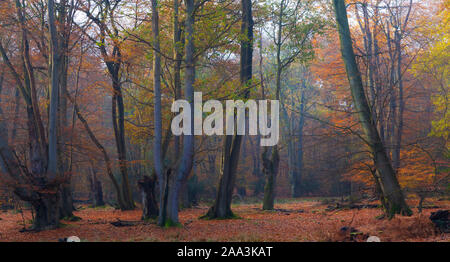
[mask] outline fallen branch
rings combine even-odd
[[[141,225],[155,224],[157,222],[153,221],[141,221],[143,220],[137,221],[123,221],[119,219],[116,220],[118,221],[112,222],[109,223],[116,227],[125,227]]]

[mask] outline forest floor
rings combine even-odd
[[[450,242],[450,234],[437,233],[433,224],[429,219],[430,213],[440,209],[450,209],[450,201],[427,201],[427,205],[422,214],[418,214],[417,208],[414,208],[414,215],[410,217],[402,217],[398,216],[391,220],[376,218],[383,213],[380,208],[344,209],[329,210],[330,204],[317,199],[298,199],[296,200],[284,200],[277,202],[275,211],[263,211],[260,204],[233,204],[233,210],[239,218],[228,220],[203,220],[198,218],[207,212],[209,206],[203,205],[194,208],[184,209],[180,212],[180,221],[182,226],[174,228],[161,228],[152,223],[139,222],[141,215],[141,210],[126,211],[122,212],[111,207],[91,208],[85,205],[79,207],[75,214],[83,219],[75,222],[63,221],[60,228],[41,232],[19,232],[23,227],[24,220],[28,227],[32,217],[30,211],[26,210],[22,214],[16,211],[0,212],[0,241],[58,241],[58,239],[74,235],[79,237],[83,241],[93,242],[102,241],[243,241],[247,242],[276,241],[349,241],[349,235],[341,231],[342,227],[354,227],[358,232],[353,234],[354,241],[364,241],[369,236],[377,236],[383,241],[413,241]],[[123,227],[116,227],[109,223],[119,221],[137,221],[135,225]],[[411,200],[409,206],[417,206],[417,201]]]

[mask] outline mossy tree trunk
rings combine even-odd
[[[339,0],[333,0],[340,40],[342,56],[345,64],[354,104],[355,108],[358,113],[359,120],[365,135],[364,140],[369,148],[377,171],[376,173],[385,200],[384,205],[387,215],[391,218],[396,214],[411,215],[412,213],[407,204],[393,168],[380,137],[366,97],[360,72],[357,65],[353,49],[351,36],[348,21],[345,1]]]

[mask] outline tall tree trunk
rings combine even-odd
[[[295,198],[296,192],[300,192],[300,187],[298,186],[297,179],[299,178],[298,174],[297,163],[297,158],[298,158],[296,150],[297,145],[297,141],[295,139],[296,135],[294,134],[296,129],[296,125],[294,121],[294,114],[288,115],[286,108],[287,107],[283,105],[281,109],[282,111],[282,119],[287,125],[285,129],[286,130],[284,134],[288,139],[289,143],[287,143],[288,172],[289,182],[290,182],[291,196]],[[294,102],[292,100],[289,106],[294,106]]]
[[[374,81],[376,92],[376,107],[378,110],[378,115],[377,113],[378,119],[377,118],[378,125],[378,129],[380,133],[380,137],[384,145],[385,143],[386,145],[386,135],[385,112],[384,100],[382,94],[382,88],[380,76],[380,72],[379,67],[380,67],[379,56],[380,50],[378,44],[377,37],[375,34],[376,30],[375,29],[374,36],[374,57],[375,55],[374,62]]]
[[[0,140],[1,138],[2,140],[2,135],[6,137],[3,138],[4,140],[4,146],[8,146],[7,142],[8,140],[8,130],[5,124],[1,122],[0,123]],[[2,152],[2,148],[0,143],[0,170],[2,173],[6,173],[8,172],[7,168],[7,164],[3,159],[1,154]],[[0,115],[3,115],[3,112],[1,104],[2,101],[1,96],[2,90],[3,88],[4,72],[2,71],[0,79]]]
[[[256,196],[263,192],[264,192],[265,180],[264,174],[261,170],[261,156],[262,156],[260,147],[261,135],[258,135],[256,141],[257,139],[256,148],[256,154],[255,158],[257,159],[257,173],[255,174],[257,177],[257,182],[256,180],[254,195]],[[263,68],[263,43],[262,28],[259,30],[261,30],[259,36],[260,36],[259,41],[259,50],[260,54],[259,59],[259,73],[261,89],[261,99],[265,99],[264,79]]]
[[[265,148],[262,155],[263,165],[263,172],[266,178],[266,181],[264,189],[263,210],[273,210],[274,206],[275,197],[275,193],[276,177],[278,173],[279,163],[279,154],[277,144],[270,149]],[[282,0],[278,17],[278,28],[276,46],[276,58],[277,62],[276,83],[276,100],[280,101],[281,80],[282,68],[281,53],[283,22],[283,13],[285,6]]]
[[[178,213],[179,195],[182,184],[191,171],[193,165],[194,153],[194,125],[191,125],[191,135],[184,135],[183,140],[183,151],[177,170],[172,174],[171,169],[168,170],[167,181],[173,179],[170,184],[171,186],[166,194],[167,194],[167,208],[166,208],[167,215],[160,224],[166,226],[178,225],[179,223]],[[193,106],[194,96],[195,66],[194,55],[195,51],[194,40],[194,13],[195,5],[194,0],[186,0],[186,19],[185,26],[186,38],[185,59],[186,63],[185,76],[185,93],[184,91],[185,100],[189,102],[191,106],[191,120],[194,120],[194,113]]]
[[[387,153],[388,157],[392,157],[394,153],[395,137],[395,133],[397,122],[397,112],[398,108],[397,103],[397,95],[395,87],[397,79],[396,78],[397,76],[395,68],[395,62],[396,52],[392,44],[390,24],[388,21],[386,26],[387,30],[387,44],[390,61],[389,70],[390,77],[389,78],[389,109],[387,123],[386,141],[389,141],[387,148]]]
[[[21,97],[20,92],[18,88],[16,88],[15,91],[15,104],[14,113],[13,126],[11,132],[11,139],[10,137],[11,143],[14,143],[16,141],[17,133],[17,126],[19,118],[20,110],[21,102],[20,104],[20,99]]]
[[[227,135],[224,140],[223,154],[222,159],[222,170],[217,194],[215,202],[206,215],[209,218],[229,218],[234,216],[231,210],[231,206],[232,196],[235,184],[237,168],[239,160],[240,151],[243,137],[242,135]],[[241,86],[247,86],[251,80],[252,76],[253,41],[253,29],[252,6],[251,0],[241,0],[242,15],[241,34],[247,36],[241,42],[240,76]],[[244,95],[246,100],[249,96],[250,90],[246,90]]]
[[[397,54],[397,67],[396,69],[398,89],[398,100],[397,123],[395,124],[396,128],[396,131],[394,135],[395,141],[394,140],[392,160],[394,170],[397,172],[400,166],[400,158],[402,138],[403,124],[404,105],[403,92],[403,88],[402,65],[402,59],[401,40],[402,36],[397,30],[395,33],[395,42]]]
[[[50,102],[49,125],[49,144],[48,171],[50,178],[63,177],[61,185],[59,199],[60,210],[59,213],[62,218],[72,217],[73,205],[71,193],[70,176],[66,176],[67,170],[63,155],[65,142],[62,130],[68,122],[61,119],[66,119],[66,98],[63,93],[62,98],[60,95],[63,84],[66,89],[67,79],[67,70],[68,66],[67,62],[66,43],[69,39],[61,39],[60,33],[65,35],[65,32],[58,33],[55,18],[55,9],[53,0],[48,0],[48,14],[50,38],[49,67],[50,73]],[[66,5],[62,3],[63,7],[59,9],[59,20],[58,22],[60,26],[64,25],[65,11]]]
[[[165,186],[167,182],[164,180],[168,177],[163,176],[162,142],[162,119],[161,96],[161,57],[160,52],[159,29],[159,23],[158,0],[152,0],[152,21],[153,43],[154,50],[153,53],[153,80],[154,102],[154,145],[153,149],[154,163],[154,169],[159,182],[160,202],[160,207],[164,207],[166,205],[164,196],[165,192]],[[165,214],[166,210],[165,208],[160,208],[159,213],[158,223],[160,226],[164,225]],[[152,206],[144,206],[144,211],[143,218],[148,218],[152,215],[150,212],[154,211]],[[151,205],[151,199],[147,199],[151,193],[147,192],[143,194],[143,206],[145,200],[145,205]],[[147,179],[147,189],[151,189],[151,181]]]
[[[63,182],[61,186],[60,206],[61,204],[60,217],[65,218],[73,217],[73,211],[75,211],[72,193],[72,167],[70,157],[67,156],[66,152],[69,147],[67,145],[69,140],[66,132],[69,128],[68,123],[67,104],[68,106],[67,95],[68,92],[67,87],[67,83],[69,63],[68,48],[68,35],[64,35],[67,37],[61,40],[63,55],[62,53],[60,80],[60,95],[59,126],[59,134],[60,140],[59,147],[59,157],[60,167],[63,177]]]
[[[298,139],[297,150],[296,154],[296,158],[294,166],[296,170],[293,174],[292,181],[291,193],[292,197],[296,198],[301,196],[302,192],[301,191],[301,178],[303,167],[303,132],[305,121],[304,113],[305,109],[305,83],[303,82],[302,84],[300,104],[299,114],[298,129]]]
[[[51,89],[50,115],[54,114],[53,110],[56,111],[56,115],[50,118],[49,145],[49,154],[55,154],[53,147],[56,142],[56,171],[62,179],[59,194],[59,212],[60,218],[68,218],[73,217],[73,212],[75,209],[73,203],[71,183],[71,176],[67,158],[64,153],[66,148],[66,135],[64,132],[67,126],[67,100],[66,96],[67,90],[68,59],[68,46],[69,36],[67,35],[65,22],[66,12],[66,3],[62,0],[59,12],[59,18],[58,23],[59,27],[63,27],[59,35],[56,29],[56,24],[55,19],[51,13],[54,14],[54,6],[51,12],[49,8],[49,22],[53,23],[50,27],[50,56],[51,84],[50,91]],[[49,155],[49,171],[52,172],[50,164],[53,156]],[[56,109],[52,105],[57,107]]]
[[[174,84],[175,94],[174,99],[177,100],[181,98],[181,65],[183,56],[182,53],[182,45],[183,45],[181,37],[182,35],[182,31],[180,27],[179,20],[179,0],[174,0],[174,19],[173,30],[174,36],[173,43],[174,47],[173,51],[174,53],[173,55],[175,60],[174,65]],[[174,145],[175,159],[179,159],[181,148],[181,143],[180,136],[174,136]]]
[[[49,132],[48,136],[49,140],[48,151],[48,170],[49,178],[53,179],[57,177],[59,172],[58,159],[58,121],[59,97],[60,89],[59,84],[60,76],[61,56],[61,52],[58,37],[58,32],[56,31],[56,27],[54,13],[54,0],[48,0],[48,18],[50,38],[49,41],[50,56],[49,58],[50,84],[49,88],[50,92],[49,127]]]
[[[173,3],[174,13],[173,34],[173,41],[174,49],[173,47],[174,67],[174,94],[175,100],[180,99],[182,94],[181,85],[181,65],[183,57],[183,53],[182,52],[185,38],[181,27],[179,21],[179,10],[180,0],[174,0]],[[181,207],[186,207],[190,206],[188,195],[188,177],[185,177],[182,183],[181,187],[182,195],[180,203]],[[174,160],[171,164],[175,164],[176,160],[180,158],[181,148],[181,136],[174,136]]]
[[[129,183],[128,172],[128,167],[126,153],[125,137],[124,118],[124,108],[123,95],[120,83],[120,79],[119,75],[118,70],[115,70],[112,75],[114,93],[112,101],[112,112],[113,126],[115,137],[117,150],[119,161],[119,167],[122,179],[121,184],[121,189],[123,198],[124,206],[120,208],[123,210],[130,210],[134,209],[134,203],[131,190]]]
[[[389,217],[393,217],[396,214],[411,215],[411,211],[406,203],[403,193],[396,177],[395,172],[387,155],[381,140],[373,118],[365,95],[361,76],[356,61],[352,45],[352,41],[349,27],[345,2],[341,0],[333,0],[340,39],[341,50],[347,73],[351,89],[353,99],[362,128],[365,134],[365,138],[370,150],[379,176],[380,184],[385,200],[385,208]]]
[[[4,71],[2,70],[0,74],[0,114],[2,114],[3,116],[2,110],[1,106],[2,108],[1,102],[2,104],[2,94],[4,79]]]

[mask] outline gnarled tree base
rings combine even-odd
[[[41,194],[39,199],[31,202],[33,208],[35,212],[35,217],[33,223],[32,230],[39,231],[53,229],[57,228],[59,225],[59,220],[60,216],[59,209],[59,203],[57,194]]]
[[[200,217],[200,219],[233,219],[238,217],[232,212],[230,208],[223,207],[219,208],[215,206],[211,207],[205,215]]]
[[[142,201],[142,210],[143,208],[142,220],[153,219],[157,217],[159,212],[159,210],[157,204],[155,190],[156,181],[155,177],[144,176],[144,178],[138,181],[138,185],[139,185],[141,191]]]

